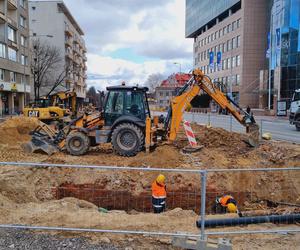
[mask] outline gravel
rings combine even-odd
[[[29,231],[14,229],[0,229],[0,250],[9,250],[13,249],[22,250],[56,250],[69,250],[73,249],[80,250],[119,250],[110,244],[93,244],[83,237],[78,237],[68,238],[60,236],[47,234],[33,233]]]

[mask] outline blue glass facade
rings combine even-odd
[[[271,37],[270,41],[271,45],[269,62],[270,70],[273,71],[278,67],[282,68],[281,69],[280,93],[281,97],[282,98],[290,99],[295,89],[300,88],[300,0],[273,0],[273,3],[271,13],[271,24],[270,31]]]
[[[193,34],[197,32],[200,28],[204,26],[212,20],[220,15],[225,11],[234,5],[240,2],[240,0],[186,0],[186,37],[194,37]]]

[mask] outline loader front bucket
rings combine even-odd
[[[43,140],[36,138],[31,138],[33,139],[29,142],[25,143],[21,145],[22,149],[27,153],[30,153],[43,152],[49,155],[51,155],[59,151],[56,146],[53,145],[44,140]]]

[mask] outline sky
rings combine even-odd
[[[179,72],[180,66],[174,62],[181,63],[182,72],[188,72],[192,67],[192,61],[193,39],[185,39],[185,0],[63,0],[85,33],[85,39],[87,47],[88,86],[94,86],[98,89],[103,89],[109,85],[116,85],[124,81],[128,84],[136,84],[143,85],[149,75],[156,73],[162,74],[166,77],[175,72]]]

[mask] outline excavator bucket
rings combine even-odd
[[[21,146],[24,151],[28,153],[40,152],[44,152],[48,154],[49,155],[51,155],[59,151],[58,147],[54,143],[56,135],[56,132],[43,122],[39,122],[41,123],[37,126],[35,130],[31,132],[32,137],[31,141],[23,144]]]
[[[249,145],[253,147],[257,147],[259,144],[259,126],[255,123],[250,125],[249,125],[247,133],[247,141],[246,141]]]

